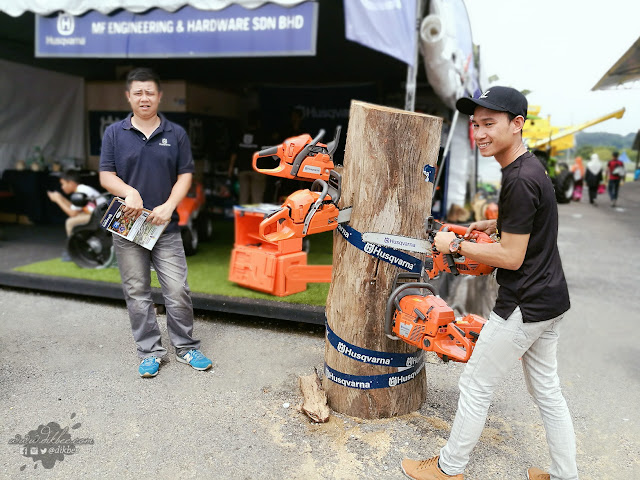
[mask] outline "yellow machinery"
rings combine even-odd
[[[581,124],[569,127],[557,127],[551,125],[548,118],[546,119],[539,117],[540,106],[530,106],[528,110],[528,120],[525,124],[523,131],[523,137],[527,142],[529,150],[544,150],[548,151],[550,146],[550,156],[554,156],[559,152],[574,147],[574,134],[579,131],[612,118],[622,118],[625,112],[625,107],[616,111]]]

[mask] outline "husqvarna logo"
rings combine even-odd
[[[158,144],[161,146],[169,147],[172,145],[170,144],[169,144],[167,139],[166,138],[162,138],[161,142]]]
[[[73,16],[67,13],[60,13],[57,19],[57,30],[60,35],[64,36],[68,36],[74,33],[75,25],[75,21]]]

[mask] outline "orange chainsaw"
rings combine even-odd
[[[253,167],[256,172],[274,176],[309,181],[320,179],[328,182],[330,173],[334,169],[333,155],[338,146],[341,128],[338,126],[333,140],[326,145],[319,142],[326,132],[322,128],[314,139],[308,133],[286,139],[282,144],[264,149],[253,154]],[[279,165],[272,169],[258,167],[258,163],[261,158],[276,156],[279,160]]]
[[[451,273],[455,275],[463,274],[476,276],[489,274],[493,272],[495,267],[480,263],[458,254],[438,252],[434,246],[435,236],[438,231],[451,231],[460,237],[466,233],[467,227],[459,225],[438,222],[430,215],[425,221],[427,239],[422,239],[390,234],[367,232],[363,233],[362,237],[363,241],[377,245],[426,254],[425,271],[430,280],[436,277],[442,272]],[[474,230],[466,241],[481,243],[494,243],[493,239],[484,232]]]
[[[307,235],[332,230],[338,227],[340,212],[337,205],[341,195],[341,175],[331,169],[327,183],[321,179],[316,179],[310,189],[299,190],[289,195],[279,210],[263,220],[259,227],[259,235],[268,241],[275,242],[292,238],[302,238]]]
[[[428,240],[431,244],[431,261],[427,261],[425,267],[426,274],[432,279],[436,277],[442,272],[451,273],[455,275],[462,274],[476,276],[488,275],[494,271],[495,267],[477,262],[458,254],[447,254],[442,252],[438,252],[435,248],[435,236],[438,231],[453,231],[458,237],[462,237],[467,231],[467,227],[453,224],[443,224],[434,220],[432,216],[428,216],[425,222],[425,226]],[[475,243],[495,243],[493,239],[488,235],[485,232],[474,230],[467,241]]]
[[[398,273],[394,281],[391,294],[387,303],[385,319],[385,334],[393,340],[401,339],[407,343],[427,351],[433,351],[444,361],[468,362],[486,320],[478,315],[471,314],[456,320],[454,310],[441,298],[437,295],[435,287],[428,283],[421,282],[420,274],[408,273]]]

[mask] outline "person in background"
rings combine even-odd
[[[581,157],[576,157],[574,163],[571,168],[573,174],[574,182],[574,188],[573,201],[579,201],[582,199],[583,189],[583,185],[585,172],[585,168]]]
[[[65,195],[58,191],[48,191],[47,194],[50,200],[58,205],[68,217],[65,222],[65,226],[67,237],[71,236],[73,228],[78,225],[83,225],[89,222],[91,214],[97,205],[106,201],[100,197],[100,192],[90,186],[80,183],[80,179],[78,173],[72,170],[66,170],[59,179],[61,189]],[[86,195],[88,202],[84,207],[74,206],[66,196],[75,193],[81,193]],[[62,261],[72,261],[66,249],[62,255]]]
[[[235,145],[230,158],[228,175],[231,179],[235,172],[239,183],[239,205],[263,203],[266,184],[266,175],[255,171],[252,165],[254,152],[262,149],[264,145],[263,138],[260,129],[259,111],[255,110],[249,113],[246,128],[244,129],[239,142]]]
[[[590,204],[597,206],[597,200],[596,202],[599,187],[603,179],[602,168],[602,164],[597,153],[593,153],[586,167],[586,174],[585,179],[588,187],[589,199]]]
[[[458,237],[452,232],[437,232],[435,246],[438,252],[458,254],[478,262],[497,267],[497,281],[500,286],[495,305],[459,380],[460,397],[449,439],[438,455],[425,460],[404,459],[401,464],[404,473],[414,480],[463,480],[463,473],[484,427],[494,391],[516,363],[521,363],[527,388],[542,417],[551,459],[549,473],[535,467],[527,469],[528,480],[577,480],[576,441],[571,416],[562,392],[557,370],[557,352],[560,328],[565,313],[570,307],[569,293],[557,244],[558,228],[558,210],[553,185],[541,163],[523,144],[522,130],[527,114],[528,103],[525,96],[514,88],[494,86],[475,98],[460,98],[455,104],[459,112],[471,116],[475,141],[482,156],[495,158],[503,169],[497,219],[471,223],[464,237]],[[469,242],[473,229],[499,235],[499,242],[488,244]],[[513,472],[497,472],[493,477],[506,480],[521,477]]]
[[[162,97],[160,81],[156,73],[146,68],[136,68],[127,75],[125,95],[133,111],[125,119],[112,124],[106,130],[103,137],[100,162],[100,182],[104,188],[125,201],[124,215],[139,216],[143,208],[152,210],[146,221],[156,225],[168,224],[151,251],[120,236],[112,235],[133,335],[141,362],[137,370],[142,377],[155,377],[158,373],[161,360],[167,353],[161,342],[161,332],[156,318],[150,283],[150,270],[153,265],[160,283],[166,309],[167,325],[170,340],[175,349],[177,361],[202,371],[210,369],[213,363],[200,350],[200,341],[193,338],[194,313],[187,278],[187,264],[176,209],[191,187],[194,165],[189,138],[182,127],[166,119],[158,110]]]
[[[626,174],[624,163],[618,158],[619,154],[617,151],[612,153],[612,159],[608,162],[607,167],[608,188],[608,192],[611,202],[612,207],[616,206],[621,181],[623,181]]]

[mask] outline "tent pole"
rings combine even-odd
[[[416,0],[416,15],[415,19],[416,23],[415,27],[414,57],[414,61],[413,65],[408,65],[407,72],[405,103],[405,110],[410,111],[415,111],[416,82],[418,65],[419,41],[420,28],[422,12],[422,4],[423,0]]]

